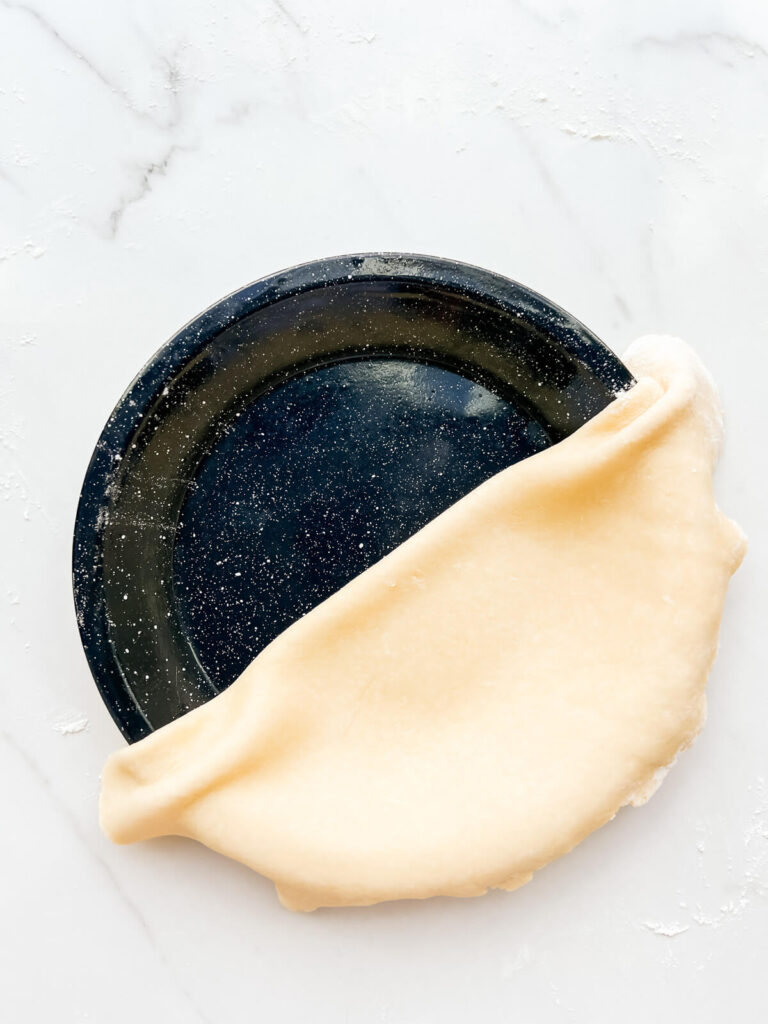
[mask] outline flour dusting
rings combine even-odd
[[[89,724],[88,718],[83,715],[73,715],[53,724],[53,729],[61,735],[64,736],[81,733],[86,730]]]
[[[685,925],[675,922],[667,924],[651,920],[643,922],[646,928],[658,935],[673,938],[689,930],[690,925]]]

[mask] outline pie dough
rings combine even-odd
[[[700,730],[705,714],[705,681],[714,657],[726,585],[746,550],[742,533],[714,504],[711,479],[722,431],[718,401],[710,378],[690,348],[675,339],[649,338],[635,344],[625,358],[639,382],[566,440],[497,474],[280,635],[217,698],[108,759],[103,778],[100,819],[107,834],[120,844],[168,834],[191,837],[273,879],[284,906],[300,910],[438,895],[475,896],[492,887],[512,890],[614,816],[619,807],[647,799],[667,766]]]

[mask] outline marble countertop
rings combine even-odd
[[[768,1017],[768,739],[765,428],[768,327],[768,7],[754,0],[657,0],[631,5],[594,0],[491,0],[478,4],[286,0],[117,0],[100,6],[84,0],[0,0],[0,507],[3,682],[0,688],[0,776],[2,783],[0,1002],[7,1021],[341,1022],[552,1021],[758,1021]],[[706,729],[647,806],[628,810],[517,893],[300,916],[281,910],[268,882],[182,839],[115,848],[98,831],[96,807],[100,768],[122,740],[98,697],[80,648],[71,599],[69,547],[79,488],[95,440],[119,395],[150,354],[183,323],[217,298],[254,278],[313,257],[365,250],[406,250],[458,258],[511,276],[555,299],[620,351],[637,334],[677,333],[696,345],[723,390],[728,430],[717,482],[719,501],[750,535],[751,549],[729,592]]]

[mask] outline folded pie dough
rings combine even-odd
[[[649,338],[635,344],[625,358],[639,382],[570,437],[493,477],[280,635],[221,696],[108,759],[103,778],[101,821],[106,834],[121,844],[172,833],[193,838],[273,879],[283,904],[300,910],[437,895],[474,896],[492,887],[514,889],[611,818],[622,805],[648,798],[662,769],[695,737],[705,718],[705,681],[714,656],[725,589],[745,550],[743,534],[715,507],[711,478],[721,436],[720,410],[711,380],[691,350],[675,339]]]

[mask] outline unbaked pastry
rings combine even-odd
[[[490,887],[513,889],[610,819],[622,805],[647,798],[659,773],[697,734],[705,714],[705,681],[714,657],[725,589],[745,550],[743,535],[714,505],[711,478],[721,436],[721,416],[711,379],[688,347],[672,339],[644,339],[625,356],[639,382],[571,437],[497,474],[280,635],[222,695],[109,759],[104,773],[100,820],[106,833],[121,844],[169,833],[193,838],[273,879],[284,905],[306,911],[322,905],[361,905],[399,898],[479,895]]]

